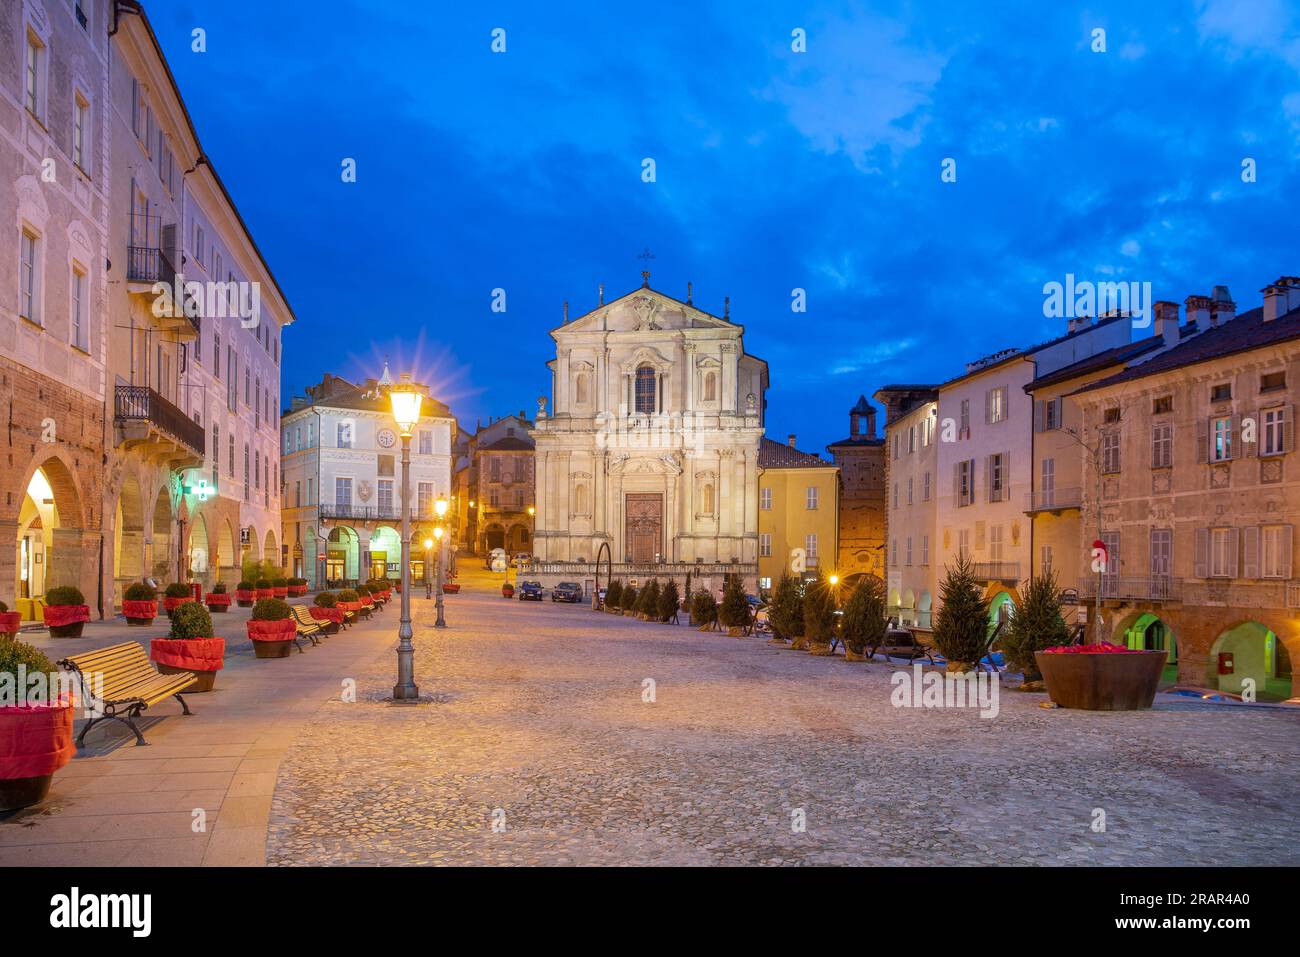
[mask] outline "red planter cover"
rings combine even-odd
[[[285,619],[276,621],[269,621],[249,620],[246,624],[247,634],[250,640],[259,641],[280,641],[292,639],[296,633],[296,625],[294,619]]]
[[[1044,649],[1043,654],[1134,654],[1143,652],[1121,645],[1103,642],[1070,646],[1056,646]]]
[[[313,606],[309,608],[310,615],[316,620],[321,621],[327,621],[342,624],[344,619],[344,611],[339,607],[329,608]]]
[[[16,634],[21,626],[22,617],[20,612],[2,612],[0,615],[0,634],[5,634],[9,635]]]
[[[231,602],[231,598],[229,593],[220,593],[208,592],[205,597],[205,604],[223,606],[229,606]]]
[[[392,588],[384,590],[381,594],[384,601],[391,600],[392,592]]]
[[[73,709],[71,704],[0,707],[0,779],[18,779],[52,774],[71,760],[76,749],[73,737]]]
[[[190,596],[184,597],[164,597],[163,603],[165,610],[169,613],[182,604],[189,603],[195,600]]]
[[[151,619],[155,617],[157,612],[157,600],[123,600],[122,605],[122,613],[126,618]]]
[[[255,598],[259,600],[262,599],[275,597],[273,588],[263,589],[260,588],[255,590]]]
[[[443,588],[444,593],[451,594],[455,594],[459,592],[461,586],[457,583],[444,583]]]
[[[73,624],[80,622],[87,622],[91,619],[88,605],[66,606],[57,606],[45,605],[43,609],[44,622],[48,626],[55,627]]]
[[[236,589],[235,594],[237,601],[254,601],[256,597],[256,593],[255,590]]]
[[[360,604],[367,607],[375,605],[373,598],[368,594],[360,595]]]
[[[151,659],[157,663],[195,672],[208,672],[221,670],[224,665],[224,653],[225,643],[222,637],[182,639],[158,638],[151,640]]]
[[[288,586],[284,587],[276,587],[272,589],[272,593],[273,597],[284,599],[288,594]]]
[[[339,601],[335,604],[337,608],[350,612],[358,612],[362,606],[360,601],[356,602]]]
[[[288,586],[288,595],[301,596],[306,594],[308,589],[308,585],[302,584],[304,585],[294,585]]]

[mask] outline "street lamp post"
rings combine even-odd
[[[402,445],[401,512],[401,597],[398,656],[398,675],[392,696],[397,700],[413,700],[418,698],[419,691],[414,679],[414,650],[412,640],[413,634],[410,613],[410,534],[409,492],[410,480],[410,440],[420,416],[422,396],[411,382],[409,374],[403,373],[399,384],[390,389],[390,398],[394,419],[400,430]]]
[[[435,502],[434,508],[439,521],[434,530],[439,549],[436,582],[436,599],[435,604],[436,614],[435,627],[441,628],[446,626],[444,614],[444,590],[443,585],[446,556],[446,536],[442,521],[447,512],[448,504],[446,497],[440,496]]]
[[[427,537],[424,541],[425,552],[424,573],[424,580],[426,587],[426,599],[432,599],[433,580],[430,572],[430,568],[432,561],[432,556],[433,540]]]

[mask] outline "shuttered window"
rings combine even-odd
[[[1157,423],[1152,428],[1152,468],[1165,468],[1172,467],[1173,462],[1172,449],[1172,440],[1173,428],[1171,423]]]

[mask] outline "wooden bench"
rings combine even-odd
[[[298,637],[305,637],[310,639],[314,645],[318,645],[321,638],[326,634],[321,624],[312,617],[307,607],[303,605],[291,605],[290,607],[295,621]]]
[[[114,719],[127,724],[135,734],[138,746],[147,744],[135,721],[145,709],[169,697],[175,697],[181,704],[185,715],[192,714],[180,692],[194,681],[194,674],[187,672],[171,675],[160,674],[151,663],[143,646],[135,642],[128,642],[61,659],[58,664],[76,675],[82,690],[83,701],[92,715],[77,737],[77,746],[81,747],[86,733],[101,720]]]

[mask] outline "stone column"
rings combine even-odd
[[[0,599],[6,603],[11,611],[17,610],[16,599],[18,564],[18,521],[0,521]]]
[[[553,412],[563,412],[567,414],[571,412],[570,403],[570,349],[559,349],[557,355],[557,362]]]
[[[734,413],[736,409],[737,375],[738,349],[735,343],[728,342],[721,345],[721,409],[723,413]]]

